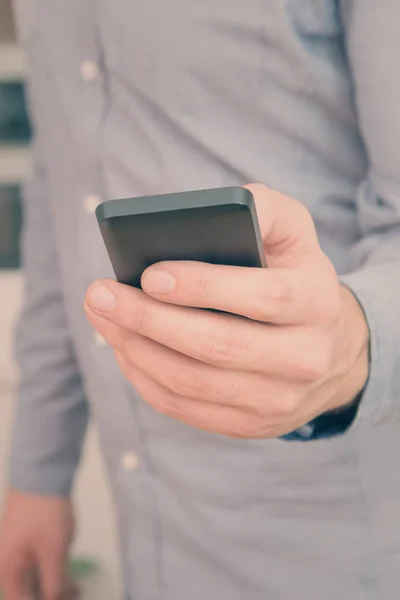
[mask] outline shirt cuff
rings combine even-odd
[[[368,420],[373,426],[400,417],[400,371],[398,367],[400,363],[400,263],[392,262],[367,268],[345,276],[341,278],[341,283],[349,288],[360,304],[364,312],[370,332],[370,369],[368,381],[364,390],[355,421],[354,426],[361,420]]]
[[[341,281],[355,296],[364,312],[370,332],[370,369],[368,381],[362,393],[347,407],[339,411],[324,413],[306,425],[280,438],[287,441],[310,441],[342,435],[356,427],[359,421],[368,420],[373,426],[400,417],[400,372],[398,368],[400,361],[400,282],[396,282],[400,273],[400,266],[396,261],[383,265],[375,266],[341,277]]]
[[[311,441],[330,438],[342,435],[348,431],[352,426],[356,419],[357,413],[364,393],[360,393],[355,400],[345,407],[338,410],[326,412],[320,415],[305,425],[288,434],[280,438],[286,441]]]

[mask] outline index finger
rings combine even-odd
[[[147,294],[158,300],[177,305],[218,310],[246,317],[253,320],[280,325],[290,325],[305,324],[322,320],[338,300],[337,287],[332,285],[332,278],[319,273],[282,269],[266,269],[224,266],[185,261],[180,262],[160,263],[147,269],[142,278],[142,287]],[[321,289],[325,292],[322,298]]]
[[[291,326],[277,327],[224,314],[218,314],[194,308],[180,307],[173,304],[166,304],[145,296],[143,291],[110,280],[95,283],[89,290],[85,307],[90,321],[96,328],[103,329],[100,333],[107,339],[107,326],[102,325],[102,321],[109,322],[122,328],[116,344],[111,344],[119,351],[124,353],[131,334],[136,333],[199,361],[224,368],[265,374],[266,372],[281,376],[287,373],[290,364],[290,377],[295,378],[313,377],[319,362],[324,369],[325,359],[323,352],[317,357],[309,350],[304,357],[306,348],[317,348],[325,337],[325,331],[315,332],[314,328]]]

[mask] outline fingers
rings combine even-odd
[[[133,334],[139,334],[188,357],[212,366],[233,371],[255,373],[295,381],[312,381],[326,371],[330,357],[325,332],[317,332],[312,329],[268,326],[227,315],[220,315],[201,310],[184,308],[157,302],[138,290],[110,282],[117,287],[119,295],[117,306],[108,318],[97,314],[87,306],[88,317],[91,323],[114,349],[125,355],[136,352],[133,343],[129,341]]]
[[[271,388],[263,399],[258,398],[258,402],[241,407],[237,406],[226,406],[198,401],[192,398],[183,397],[164,387],[140,370],[127,364],[121,356],[123,370],[141,397],[160,413],[178,420],[192,427],[233,438],[242,439],[260,439],[282,435],[291,431],[303,424],[304,420],[293,420],[290,410],[290,401],[286,402],[279,392],[272,393]],[[259,415],[265,416],[262,420]],[[268,418],[264,418],[267,413]]]
[[[134,334],[125,338],[125,342],[117,353],[117,359],[122,369],[128,377],[130,368],[136,368],[164,387],[179,396],[222,405],[241,406],[246,400],[250,403],[249,399],[257,396],[265,378],[247,373],[217,368],[214,366],[202,363],[143,337]],[[120,332],[116,331],[114,335],[118,336]]]
[[[203,430],[235,438],[261,437],[259,429],[259,420],[255,416],[249,416],[248,413],[235,407],[230,407],[200,402],[189,398],[183,398],[160,385],[138,369],[130,368],[129,372],[131,381],[138,393],[160,413],[174,418],[190,426]]]
[[[312,321],[316,323],[321,322],[340,310],[340,298],[336,278],[321,272],[317,277],[314,270],[310,272],[285,269],[264,269],[221,266],[195,262],[182,262],[160,263],[147,269],[142,278],[142,287],[147,294],[161,301],[183,306],[214,309],[240,315],[250,319],[268,323],[292,325],[305,324]],[[321,296],[321,286],[324,290],[323,302],[318,300]]]
[[[59,550],[52,548],[43,547],[38,558],[38,562],[41,592],[44,600],[61,600],[64,594],[66,578],[66,560],[63,552]]]
[[[3,594],[4,600],[30,600],[29,591],[29,576],[31,565],[27,557],[15,558],[11,555],[2,562],[0,576],[0,588]]]
[[[41,600],[61,600],[63,596],[65,576],[65,562],[63,558],[55,552],[50,551],[41,551],[41,555],[34,559],[29,560],[25,557],[19,558],[15,558],[11,556],[5,561],[1,568],[1,589],[5,600],[33,600],[40,589]],[[35,578],[31,575],[38,569],[38,577]]]
[[[180,396],[204,402],[210,402],[223,405],[239,405],[239,398],[255,396],[255,390],[260,387],[260,383],[263,378],[251,374],[216,368],[215,366],[200,362],[134,333],[128,334],[118,326],[102,319],[98,324],[98,328],[107,342],[114,348],[120,368],[127,378],[131,380],[131,369],[137,369],[165,388]]]
[[[189,400],[197,401],[197,405],[190,404],[196,412],[206,410],[200,404],[212,404],[224,407],[233,407],[242,411],[251,419],[256,415],[263,416],[267,413],[270,426],[276,430],[276,425],[289,418],[296,409],[296,387],[291,383],[290,394],[286,382],[274,378],[268,378],[238,371],[230,371],[209,366],[182,355],[135,334],[123,335],[124,341],[116,355],[121,371],[132,384],[137,388],[137,376],[143,375],[163,390],[162,404],[157,400],[158,396],[153,387],[149,395],[143,396],[150,404],[157,403],[157,409],[161,412],[166,412],[171,415],[173,411],[180,414],[179,419],[183,420],[180,403],[188,404]],[[121,335],[120,327],[105,321],[108,341],[118,346]],[[150,384],[144,388],[144,395],[148,392]],[[187,406],[185,411],[187,423]]]

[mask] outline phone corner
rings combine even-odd
[[[95,210],[95,214],[97,221],[99,225],[105,220],[107,216],[106,211],[106,206],[107,202],[102,202],[97,206]]]
[[[235,203],[244,207],[252,211],[255,205],[255,200],[253,195],[251,191],[245,187],[238,186],[233,188],[234,194],[234,199]]]

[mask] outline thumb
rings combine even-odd
[[[261,184],[251,184],[244,186],[250,191],[254,197],[265,252],[268,266],[284,268],[299,268],[309,266],[311,261],[321,258],[322,254],[312,217],[307,208],[299,202],[279,192]]]

